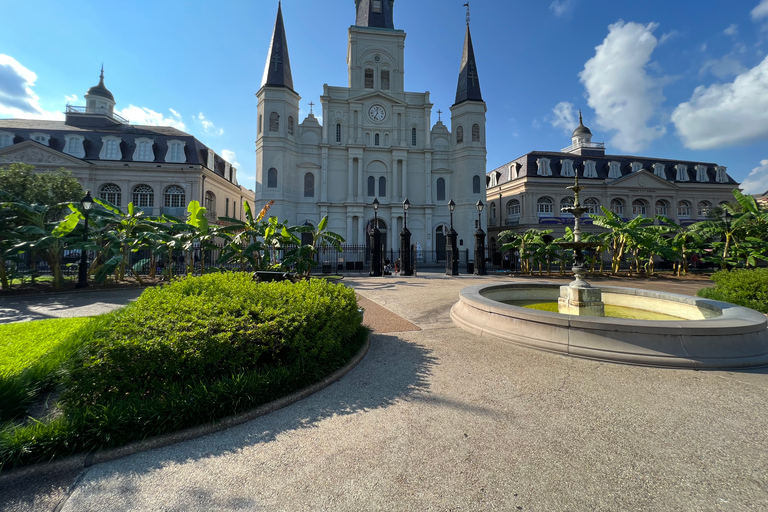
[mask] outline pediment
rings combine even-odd
[[[392,95],[376,89],[375,91],[367,92],[357,96],[348,98],[350,102],[360,102],[372,100],[377,100],[386,102],[392,105],[407,106],[407,103]]]
[[[437,169],[433,169],[432,172],[434,174],[450,174],[453,172],[452,171],[446,168],[435,168]]]
[[[0,149],[0,164],[21,163],[33,165],[37,166],[41,165],[52,166],[80,166],[78,167],[93,165],[88,162],[78,158],[65,154],[33,141],[25,141],[20,143]]]
[[[677,185],[662,178],[646,170],[640,170],[640,171],[623,176],[607,183],[608,187],[616,187],[640,189],[666,189],[670,190],[677,189]]]
[[[306,162],[302,163],[297,166],[298,168],[307,169],[321,169],[321,166],[311,162]]]

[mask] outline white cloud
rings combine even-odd
[[[551,114],[547,116],[545,120],[550,123],[553,127],[559,128],[569,136],[578,125],[578,120],[577,113],[572,103],[566,102],[559,102],[552,110]]]
[[[659,41],[660,45],[665,43],[669,40],[673,38],[677,37],[681,34],[676,30],[670,30],[672,31],[666,33],[662,35]]]
[[[65,115],[61,112],[47,112],[39,105],[39,98],[33,90],[37,77],[35,73],[24,66],[12,57],[4,54],[0,54],[0,116],[31,119],[63,120]]]
[[[585,87],[589,106],[595,110],[597,125],[604,130],[616,132],[610,143],[622,151],[633,152],[641,151],[653,141],[667,133],[663,125],[651,126],[651,119],[664,100],[661,88],[663,80],[655,79],[647,74],[646,68],[650,61],[651,55],[657,45],[657,40],[652,33],[658,26],[654,23],[643,25],[631,22],[627,23],[620,21],[609,26],[609,33],[601,45],[597,47],[595,56],[586,62],[584,69],[578,76]]]
[[[705,62],[700,71],[700,76],[708,72],[709,72],[720,79],[741,74],[747,70],[733,54],[729,54],[719,59],[711,59]]]
[[[172,117],[166,117],[161,113],[152,110],[148,108],[131,105],[121,110],[117,111],[119,115],[129,120],[132,124],[154,126],[170,126],[178,129],[182,131],[186,131],[185,124],[181,121],[180,116],[173,115]]]
[[[206,134],[222,136],[225,130],[216,127],[213,122],[206,118],[201,111],[197,116],[192,117],[201,124]]]
[[[550,6],[550,10],[558,17],[562,17],[569,13],[573,8],[576,0],[554,0]]]
[[[768,17],[768,0],[762,0],[751,12],[751,16],[753,20],[757,20]]]
[[[231,150],[225,149],[221,151],[221,156],[233,166],[239,169],[242,167],[238,161],[237,163],[237,158],[235,152]]]
[[[65,95],[65,100],[67,104],[72,105],[77,105],[78,101],[78,96],[74,94],[72,95]]]
[[[702,43],[699,49],[700,49],[701,52],[705,52],[707,49],[707,43]]]
[[[679,105],[672,114],[672,120],[686,147],[693,149],[708,149],[725,147],[768,139],[768,57],[754,68],[739,75],[730,83],[696,87],[690,100]]]
[[[736,24],[732,24],[726,28],[723,32],[725,35],[734,36],[738,34],[738,25]]]
[[[768,191],[768,159],[761,161],[759,167],[754,168],[744,181],[741,183],[741,187],[746,194],[762,194]]]
[[[181,120],[182,116],[177,111],[172,108],[169,108],[169,110],[172,114],[175,117],[180,120]]]

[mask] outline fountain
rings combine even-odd
[[[607,361],[653,366],[693,368],[738,368],[768,365],[768,319],[762,313],[727,303],[672,293],[611,286],[594,287],[584,281],[584,250],[596,244],[581,241],[580,216],[587,210],[579,205],[579,193],[584,187],[578,185],[578,176],[572,189],[575,195],[574,206],[562,209],[575,217],[574,242],[559,244],[565,248],[573,249],[575,280],[566,286],[544,281],[523,281],[479,284],[462,289],[458,302],[451,308],[451,317],[458,326],[481,336],[490,336],[521,345],[571,356]],[[669,320],[641,320],[604,317],[604,306],[619,306],[650,313],[664,313],[676,318]],[[525,301],[557,302],[559,312],[543,311],[513,305]]]

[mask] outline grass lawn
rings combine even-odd
[[[91,318],[65,318],[5,324],[0,325],[0,375],[15,375],[30,367],[45,355],[51,352],[68,339],[68,337],[90,322]]]

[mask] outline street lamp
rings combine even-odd
[[[448,204],[450,215],[450,229],[447,235],[446,245],[447,247],[446,270],[446,275],[454,276],[459,274],[458,269],[459,258],[457,244],[457,233],[453,227],[453,213],[456,205],[452,198]]]
[[[407,212],[410,206],[410,201],[406,198],[403,203],[404,219],[404,224],[403,229],[400,234],[400,275],[405,276],[410,276],[413,274],[411,249],[410,247],[411,233],[407,227]]]
[[[476,204],[476,208],[478,212],[478,228],[475,234],[475,260],[474,275],[486,275],[485,254],[485,233],[482,229],[481,215],[484,207],[484,205],[480,199]]]
[[[378,277],[382,276],[381,253],[381,234],[378,227],[378,221],[377,212],[380,204],[377,198],[374,198],[372,205],[374,209],[374,226],[370,233],[371,255],[371,269],[369,275],[371,276]]]
[[[87,277],[88,270],[87,259],[87,252],[84,245],[88,242],[88,219],[89,213],[94,203],[90,190],[87,190],[86,196],[81,201],[81,205],[84,215],[84,223],[83,246],[81,249],[81,260],[79,265],[77,289],[86,287],[88,286]]]

